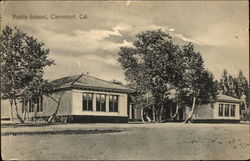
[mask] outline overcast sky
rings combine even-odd
[[[19,27],[25,32],[44,42],[46,47],[50,49],[50,57],[56,60],[56,65],[45,69],[45,78],[54,79],[59,77],[89,72],[93,76],[108,80],[116,79],[124,82],[124,75],[122,69],[116,60],[118,56],[117,53],[120,46],[131,46],[135,38],[135,34],[141,31],[156,29],[161,28],[171,35],[176,43],[183,44],[192,42],[197,50],[201,52],[204,59],[206,67],[214,74],[216,79],[220,78],[223,69],[227,69],[232,75],[237,75],[240,68],[248,78],[249,72],[249,49],[248,26],[249,22],[248,17],[248,1],[235,2],[213,1],[198,2],[192,1],[188,2],[168,1],[122,1],[76,2],[62,1],[44,2],[40,1],[34,2],[15,2],[11,1],[9,2],[1,2],[1,12],[2,16],[1,28],[7,25]],[[14,15],[45,15],[49,18],[44,20],[18,19],[13,18]],[[51,19],[51,15],[76,15],[76,19],[67,19],[59,20]],[[87,14],[88,19],[78,19],[81,14]]]

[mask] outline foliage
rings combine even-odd
[[[207,101],[215,98],[217,89],[213,80],[213,74],[204,69],[204,62],[200,53],[195,51],[193,45],[190,43],[181,47],[173,42],[170,36],[166,33],[160,30],[156,30],[154,31],[148,31],[140,33],[136,35],[137,39],[134,43],[134,47],[121,47],[118,53],[119,57],[118,60],[125,71],[126,80],[129,82],[129,86],[137,90],[138,92],[136,96],[137,103],[144,108],[151,106],[151,108],[156,107],[157,111],[163,106],[164,100],[168,99],[172,94],[170,91],[174,89],[178,94],[176,95],[178,102],[186,105],[190,105],[192,101],[192,97],[197,97],[202,101]]]
[[[241,107],[241,109],[245,109],[247,105],[246,106],[248,95],[248,87],[249,85],[247,80],[242,71],[240,69],[238,75],[235,77],[231,76],[233,75],[228,74],[227,70],[224,69],[222,76],[220,80],[219,87],[223,94],[237,98],[242,100]]]
[[[237,77],[233,77],[232,75],[228,74],[227,70],[224,69],[222,76],[222,78],[220,80],[220,88],[224,94],[234,97],[239,98],[244,94],[246,97],[248,94],[248,82],[246,78],[244,76],[242,71],[240,70]]]
[[[23,99],[32,99],[36,98],[44,93],[44,89],[48,84],[47,80],[43,80],[44,69],[46,66],[50,66],[54,64],[54,61],[48,58],[49,50],[44,48],[44,43],[40,42],[32,36],[29,36],[16,27],[13,29],[7,26],[2,30],[1,39],[0,47],[1,51],[1,84],[2,96],[8,98],[12,101],[16,102],[17,100],[21,101]]]

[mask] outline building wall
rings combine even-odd
[[[214,107],[214,118],[217,119],[231,119],[240,120],[240,107],[239,103],[235,103],[221,102],[215,102]],[[229,116],[219,116],[219,104],[228,104],[230,105],[229,112]],[[231,116],[230,111],[231,113],[230,107],[231,109],[231,105],[235,105],[235,116]],[[224,111],[223,112],[224,114]]]
[[[8,99],[3,99],[5,100],[1,100],[1,119],[4,119],[12,117],[11,116],[11,108],[10,103]]]
[[[213,108],[211,104],[196,105],[193,117],[194,120],[203,119],[213,119],[230,120],[239,120],[240,118],[240,108],[238,103],[220,102],[215,102],[213,106]],[[228,104],[230,105],[229,112],[229,116],[219,116],[219,104]],[[230,111],[231,105],[235,105],[235,116],[231,116],[231,109]],[[224,114],[224,111],[223,112]]]
[[[26,113],[26,117],[27,119],[32,117],[35,116],[40,117],[49,116],[55,111],[56,107],[56,102],[49,97],[45,96],[43,96],[43,111],[41,112],[28,112]],[[58,115],[66,115],[70,114],[72,105],[72,91],[70,90],[68,91],[66,91],[62,92],[62,98],[60,104],[59,110],[58,111]],[[11,118],[11,107],[9,101],[10,100],[1,100],[1,119],[6,118]],[[18,110],[19,115],[23,118],[24,117],[24,113],[22,113],[22,104],[19,102],[17,102]],[[17,120],[16,111],[13,105],[13,118],[15,122]],[[56,93],[52,95],[57,101],[59,97],[59,93]]]
[[[72,109],[71,113],[72,115],[76,115],[99,116],[113,116],[124,117],[128,117],[127,110],[127,94],[118,93],[106,92],[95,91],[83,90],[73,90],[72,93]],[[83,111],[82,109],[83,95],[82,95],[84,92],[93,94],[93,110],[91,111]],[[106,111],[96,111],[96,94],[105,94],[106,96]],[[118,95],[118,112],[109,112],[109,95]]]
[[[205,104],[201,105],[197,105],[195,108],[193,116],[193,119],[213,119],[214,112],[212,106],[211,108],[211,104]]]

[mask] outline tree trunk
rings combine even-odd
[[[152,108],[152,112],[153,122],[155,122],[156,121],[155,116],[155,108],[154,104]]]
[[[17,103],[16,104],[16,99],[14,99],[15,108],[17,117],[20,121],[21,123],[25,123],[24,122],[18,112]]]
[[[162,103],[161,108],[159,112],[159,122],[163,121],[162,120],[162,116],[164,105]]]
[[[145,122],[143,116],[143,108],[141,108],[141,113],[140,111],[141,117],[141,119],[144,124]]]
[[[146,118],[149,123],[151,122],[151,120],[149,116],[148,117],[148,112],[146,112]]]
[[[33,104],[34,108],[33,120],[36,124],[36,120],[37,110],[37,105],[35,109],[35,107]]]
[[[191,121],[194,111],[196,99],[196,97],[193,97],[193,101],[192,108],[190,113],[184,122],[185,123],[187,123]]]
[[[173,114],[172,113],[172,106],[170,106],[170,117],[171,119]]]
[[[179,106],[177,102],[176,110],[174,116],[172,116],[172,119],[178,118],[177,117],[179,113]]]
[[[25,105],[24,112],[24,116],[23,121],[25,121],[26,120],[27,108]]]
[[[56,119],[55,118],[59,109],[62,96],[62,92],[59,96],[59,100],[57,101],[52,97],[51,97],[57,104],[56,110],[54,111],[50,117],[49,117],[47,122],[50,123],[54,120],[52,119]]]
[[[13,122],[13,101],[10,99],[9,99],[11,107],[11,122]]]

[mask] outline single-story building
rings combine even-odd
[[[218,97],[217,98],[213,104],[204,104],[196,105],[192,119],[193,122],[205,122],[209,123],[230,122],[240,122],[240,106],[241,100],[226,95],[220,94],[216,96]],[[179,108],[179,110],[176,118],[174,120],[172,117],[176,111],[176,104],[172,103],[169,101],[164,104],[164,106],[169,108],[164,108],[162,118],[168,122],[174,121],[177,122],[184,121],[189,114],[189,113],[191,109],[189,108]],[[130,113],[130,119],[133,120],[140,120],[141,118],[141,111],[142,110],[129,107],[131,108]],[[152,113],[149,113],[149,115],[152,119]]]
[[[218,97],[217,98],[213,104],[205,104],[197,105],[195,108],[193,116],[193,122],[236,122],[240,122],[240,106],[241,100],[239,99],[233,98],[233,97],[221,94],[220,94],[216,96]]]
[[[83,74],[79,74],[81,75],[70,76],[57,79],[52,82],[58,86],[55,93],[53,94],[53,98],[57,101],[61,95],[61,100],[59,108],[57,115],[61,118],[67,119],[67,122],[119,122],[124,123],[128,122],[129,106],[128,95],[135,91],[118,82],[106,81],[89,75]],[[41,119],[45,120],[55,111],[57,104],[52,98],[46,96],[42,96],[36,101],[26,101],[18,103],[18,111],[21,116],[24,117],[24,106],[27,105],[28,106],[28,110],[26,118],[31,119],[35,117],[37,119]],[[7,100],[1,100],[1,119],[11,119],[11,111],[10,102]],[[12,109],[13,120],[17,120],[16,114],[14,108]]]

